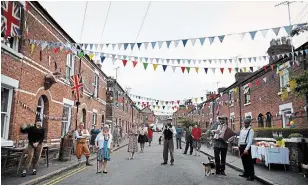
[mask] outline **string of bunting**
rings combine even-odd
[[[188,59],[156,58],[136,56],[132,56],[115,54],[102,52],[96,52],[78,49],[73,48],[71,45],[66,45],[62,43],[58,42],[50,42],[38,40],[34,40],[30,39],[29,41],[31,49],[31,54],[36,46],[40,46],[42,51],[47,47],[49,50],[51,47],[54,49],[54,53],[61,51],[65,48],[67,54],[73,52],[80,57],[81,57],[87,54],[91,60],[99,58],[103,63],[106,58],[111,58],[114,63],[117,60],[122,60],[124,65],[126,65],[127,61],[132,61],[135,68],[137,62],[141,62],[151,64],[155,62],[157,63],[168,64],[172,63],[173,64],[177,63],[178,65],[182,63],[183,64],[187,64],[189,65],[193,63],[195,66],[198,61],[199,64],[204,63],[210,63],[208,64],[216,63],[214,64],[220,63],[220,64],[249,62],[249,63],[253,62],[262,61],[262,60],[266,61],[270,59],[275,60],[279,59],[285,56],[297,56],[303,54],[304,50],[300,51],[293,52],[288,52],[275,55],[267,55],[248,57],[239,57],[236,59],[232,58],[200,59]],[[307,50],[304,52],[308,52]],[[144,66],[145,68],[148,66]]]
[[[44,119],[53,120],[59,121],[63,120],[67,120],[67,117],[59,117],[51,116],[43,114],[40,114],[42,113],[36,111],[32,109],[27,105],[19,100],[17,100],[17,103],[21,105],[24,109],[26,109],[31,112],[36,114],[37,115],[42,115]]]
[[[245,36],[245,35],[249,35],[252,40],[255,40],[256,34],[261,33],[265,39],[269,31],[272,31],[277,37],[281,30],[284,30],[289,36],[294,27],[302,27],[306,25],[308,23],[302,23],[300,24],[296,24],[279,27],[264,29],[245,32],[214,36],[203,37],[191,38],[173,40],[157,41],[146,42],[130,43],[111,43],[99,44],[85,43],[81,43],[79,44],[82,48],[87,49],[87,47],[99,49],[107,48],[111,45],[113,50],[117,46],[119,50],[120,49],[121,49],[123,45],[124,50],[130,49],[133,50],[136,46],[139,50],[143,45],[145,49],[151,48],[154,49],[158,47],[160,50],[165,44],[166,48],[170,48],[171,44],[172,42],[174,46],[174,47],[178,47],[179,43],[182,43],[183,47],[186,47],[189,42],[190,42],[192,46],[196,45],[197,41],[199,41],[202,47],[207,39],[210,45],[212,45],[215,41],[216,39],[219,43],[223,43],[226,37],[235,35],[239,36],[243,40]]]

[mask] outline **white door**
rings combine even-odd
[[[289,120],[289,116],[292,112],[291,113],[291,109],[283,109],[285,110],[281,110],[282,116],[283,128],[286,128],[286,124],[287,126],[290,121]]]

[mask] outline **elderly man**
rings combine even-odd
[[[226,132],[227,128],[227,118],[225,117],[218,117],[218,126],[216,130],[212,130],[212,133],[215,134],[214,137],[214,152],[216,167],[216,174],[226,175],[225,172],[226,157],[227,153],[228,143],[223,140],[225,132]]]
[[[87,139],[91,138],[90,137],[90,135],[87,129],[84,129],[84,124],[82,121],[79,125],[79,127],[75,132],[75,136],[77,140],[77,145],[76,156],[78,159],[79,162],[82,155],[83,153],[86,157],[86,165],[88,166],[92,166],[89,161],[90,154],[89,149],[87,143]]]
[[[251,152],[251,146],[253,141],[254,133],[253,128],[252,130],[250,126],[251,122],[251,119],[246,118],[244,121],[244,127],[241,129],[240,136],[238,144],[244,170],[244,174],[242,174],[239,176],[247,178],[248,181],[253,181],[254,179],[255,174],[254,173],[254,167]]]
[[[173,138],[176,134],[176,130],[174,126],[173,127],[171,123],[167,123],[169,124],[165,125],[162,133],[164,138],[163,154],[163,158],[164,162],[160,164],[162,165],[166,165],[168,161],[168,154],[170,151],[170,158],[171,158],[170,162],[172,166],[174,163],[174,145]]]
[[[33,165],[32,175],[36,175],[36,169],[38,162],[40,158],[43,147],[42,145],[44,138],[45,134],[45,130],[42,126],[42,122],[39,121],[34,124],[35,125],[29,126],[23,125],[21,128],[21,132],[23,133],[27,133],[29,142],[28,144],[27,151],[28,155],[26,161],[23,172],[22,173],[22,177],[24,177],[27,175],[27,171],[32,163]]]

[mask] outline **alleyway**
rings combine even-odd
[[[176,150],[175,155],[175,166],[168,165],[164,166],[159,165],[162,161],[162,145],[158,145],[157,140],[157,133],[154,136],[154,143],[151,147],[146,146],[144,153],[137,154],[134,160],[128,161],[127,158],[127,148],[125,147],[112,154],[112,161],[110,164],[108,174],[96,174],[96,166],[88,167],[83,166],[79,168],[44,182],[40,184],[62,184],[60,185],[69,184],[80,185],[84,184],[99,185],[103,184],[106,185],[121,185],[119,184],[131,185],[208,185],[224,184],[225,185],[254,184],[256,185],[261,183],[256,181],[252,182],[248,182],[244,179],[239,177],[238,172],[227,167],[227,176],[215,176],[205,177],[201,164],[201,162],[207,160],[205,154],[199,157],[182,154],[182,150]]]

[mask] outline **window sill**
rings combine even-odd
[[[288,87],[287,86],[287,91],[288,93],[291,92],[290,88]],[[281,91],[277,93],[280,97],[282,93],[282,90],[279,90]]]
[[[12,140],[8,140],[1,138],[1,147],[9,147],[14,145],[12,144],[14,144]]]
[[[20,53],[7,46],[3,43],[1,43],[1,49],[3,49],[11,54],[12,54],[20,59],[24,58],[23,54]]]
[[[244,104],[244,106],[247,106],[251,104],[251,102]]]

